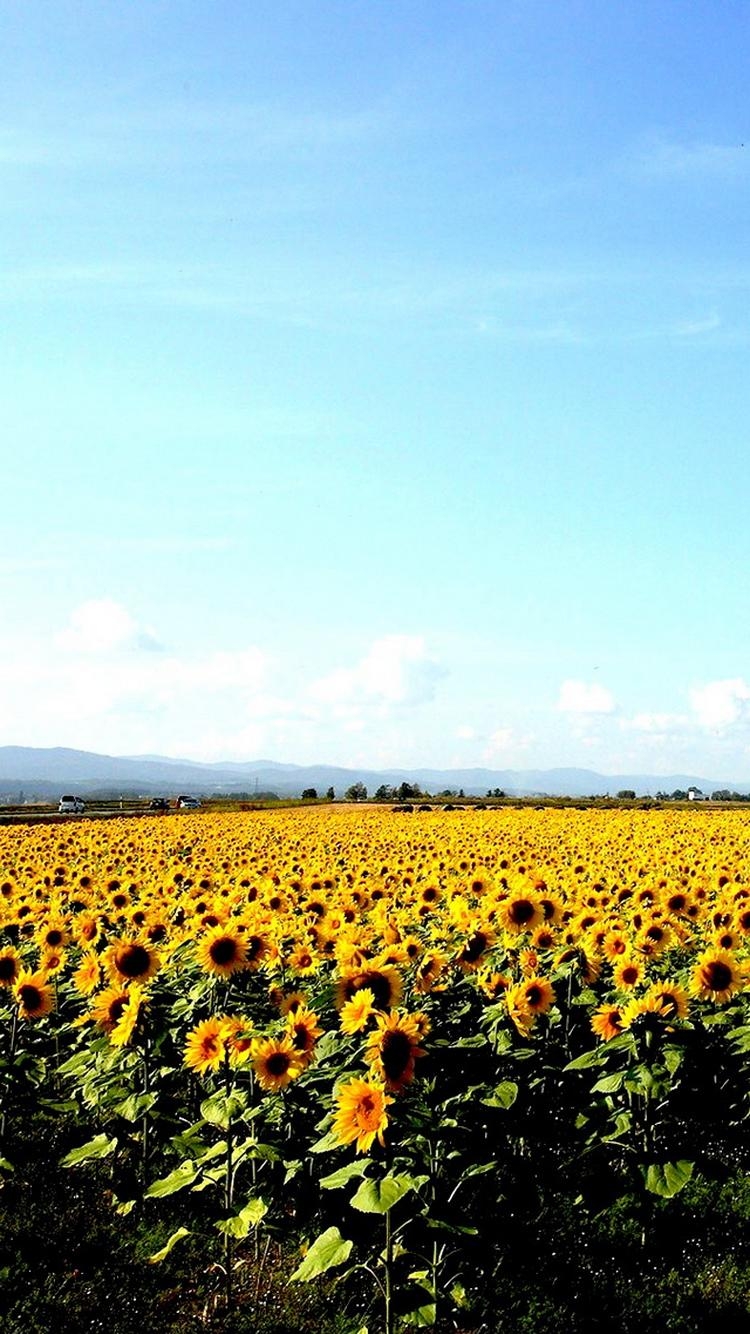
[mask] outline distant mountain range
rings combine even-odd
[[[0,800],[17,800],[21,789],[26,797],[58,795],[63,789],[76,793],[109,792],[146,795],[187,793],[208,795],[273,791],[280,796],[300,795],[305,788],[314,788],[322,796],[331,786],[339,797],[355,782],[363,782],[371,796],[382,784],[397,786],[404,780],[434,794],[448,789],[480,796],[497,787],[510,795],[586,796],[615,794],[620,790],[634,790],[637,795],[653,795],[694,786],[709,794],[718,788],[750,792],[750,780],[740,783],[691,775],[603,774],[582,768],[556,768],[545,770],[498,770],[486,768],[448,769],[390,769],[381,771],[321,765],[305,766],[268,761],[202,763],[153,755],[118,757],[64,748],[0,747]]]

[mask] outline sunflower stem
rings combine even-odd
[[[233,1160],[233,1127],[231,1114],[228,1114],[226,1133],[226,1152],[224,1198],[225,1212],[228,1220],[233,1205],[234,1185]],[[224,1235],[225,1299],[227,1310],[231,1306],[233,1269],[233,1239],[227,1231]],[[224,1058],[224,1091],[228,1107],[232,1089],[231,1071],[228,1052]]]
[[[393,1242],[391,1216],[391,1209],[388,1209],[385,1214],[384,1282],[383,1286],[384,1306],[384,1334],[393,1334],[392,1284]]]
[[[141,1122],[141,1181],[142,1189],[146,1190],[149,1148],[149,1107],[145,1106]],[[144,1095],[148,1095],[150,1091],[150,1068],[148,1035],[144,1033],[143,1044],[142,1067],[142,1090]]]
[[[6,1129],[7,1109],[7,1097],[11,1082],[7,1080],[0,1092],[0,1142],[4,1141]],[[15,1052],[18,1029],[18,1006],[13,1009],[10,1038],[7,1057],[9,1069],[9,1076]]]

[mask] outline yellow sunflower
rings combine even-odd
[[[377,1136],[380,1145],[384,1145],[384,1135],[389,1119],[386,1108],[395,1100],[388,1096],[381,1084],[365,1079],[353,1078],[340,1087],[335,1094],[335,1113],[332,1129],[335,1138],[342,1144],[356,1143],[357,1152],[368,1152]]]
[[[14,987],[14,993],[21,1017],[27,1020],[32,1020],[42,1018],[48,1015],[54,1008],[54,999],[53,990],[46,982],[46,975],[41,972],[22,971],[19,975]]]
[[[591,1018],[591,1029],[601,1040],[608,1041],[622,1033],[624,1028],[622,1007],[612,1003],[602,1005],[596,1010]]]
[[[137,982],[142,984],[151,979],[158,970],[160,961],[157,952],[149,945],[137,939],[117,941],[108,947],[103,956],[104,965],[112,978],[125,983]]]
[[[245,968],[247,963],[247,952],[245,940],[228,926],[218,926],[209,930],[200,937],[196,949],[196,958],[204,972],[226,979]]]
[[[253,1069],[259,1084],[264,1090],[274,1092],[279,1091],[288,1086],[290,1082],[300,1074],[302,1067],[298,1053],[290,1036],[286,1035],[280,1038],[254,1039],[251,1052]]]
[[[355,993],[353,997],[342,1006],[340,1013],[340,1026],[343,1033],[353,1034],[365,1028],[370,1018],[375,1011],[374,994],[370,988],[363,988]]]
[[[400,1015],[395,1011],[388,1015],[377,1015],[377,1029],[368,1040],[365,1051],[365,1060],[384,1082],[386,1088],[393,1093],[401,1091],[413,1080],[415,1069],[415,1060],[426,1054],[419,1044],[422,1034],[419,1020],[407,1014]]]
[[[204,1074],[218,1069],[227,1054],[226,1031],[224,1019],[214,1016],[197,1024],[187,1035],[184,1059],[184,1064],[198,1074]]]
[[[692,995],[705,1000],[712,1000],[723,1004],[730,1000],[731,996],[743,987],[745,981],[743,968],[731,954],[725,951],[709,948],[699,959],[693,971],[690,988]]]
[[[319,1026],[318,1015],[311,1011],[300,1008],[294,1014],[290,1014],[287,1019],[287,1033],[297,1054],[298,1063],[303,1069],[310,1064],[313,1058],[315,1047],[324,1030]]]
[[[23,963],[20,955],[14,947],[8,946],[0,949],[0,987],[14,987],[23,969]]]

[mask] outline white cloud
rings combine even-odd
[[[715,143],[702,141],[682,142],[671,141],[661,136],[653,136],[643,145],[636,158],[636,166],[638,170],[654,176],[683,177],[711,175],[725,176],[743,173],[748,169],[748,151],[742,143]]]
[[[670,735],[683,730],[689,725],[689,720],[683,715],[655,712],[639,712],[631,717],[622,720],[621,727],[625,730],[630,730],[649,735]]]
[[[616,704],[612,693],[599,683],[587,683],[571,679],[563,682],[560,688],[557,708],[561,711],[576,714],[609,714],[615,711]]]
[[[114,600],[106,598],[86,601],[72,611],[67,627],[56,636],[56,645],[69,653],[90,654],[100,654],[122,649],[157,649],[161,646],[151,632],[139,627],[126,608]]]
[[[470,741],[475,739],[477,735],[476,730],[470,726],[459,726],[455,732],[456,739]]]
[[[702,727],[713,730],[721,730],[750,719],[750,708],[748,704],[750,697],[750,686],[740,677],[706,683],[703,687],[693,688],[690,692],[691,704],[697,720]]]
[[[444,673],[439,663],[428,654],[422,636],[394,635],[383,636],[372,644],[367,654],[352,668],[340,668],[310,685],[310,697],[317,702],[337,706],[378,705],[382,707],[417,705],[433,698],[437,682]]]
[[[713,332],[721,326],[721,321],[717,313],[713,313],[702,318],[680,321],[674,325],[673,331],[676,336],[687,338]]]

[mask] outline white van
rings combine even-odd
[[[58,808],[58,812],[62,814],[82,814],[85,810],[85,804],[81,798],[73,795],[68,794],[61,797]]]

